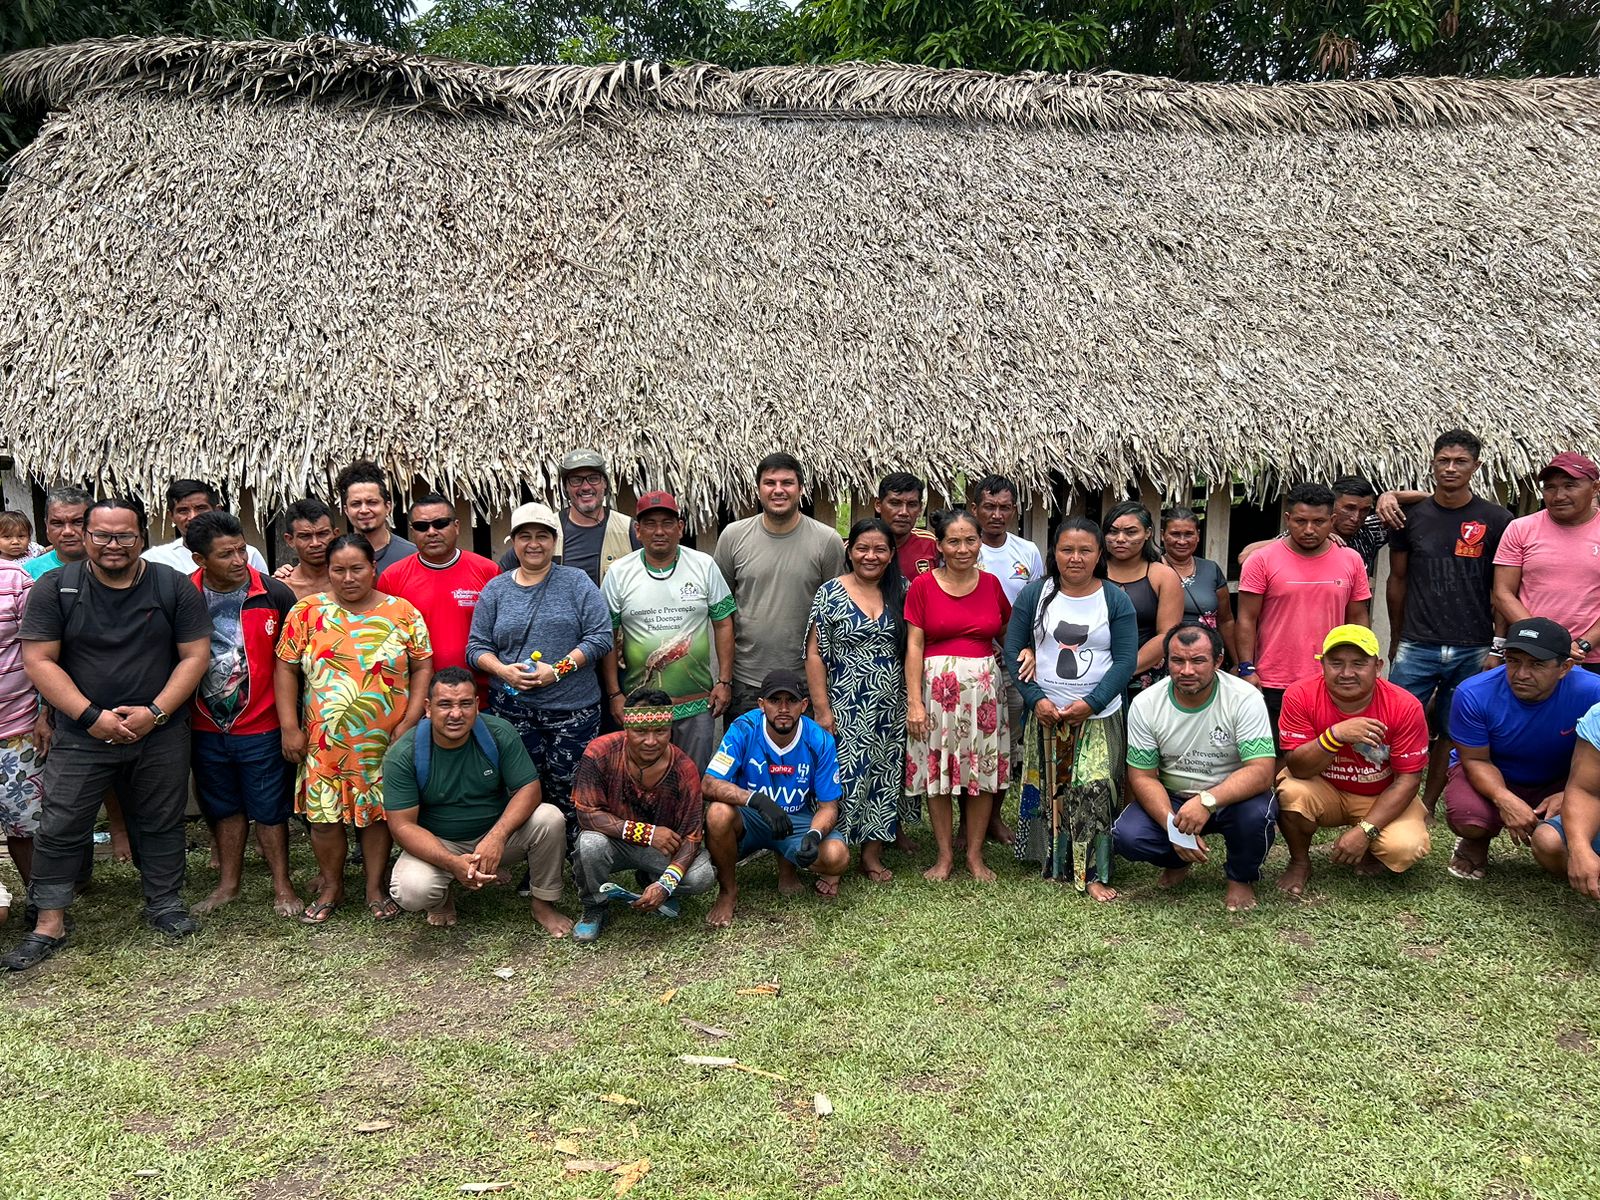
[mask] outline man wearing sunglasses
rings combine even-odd
[[[450,498],[436,493],[423,496],[411,506],[409,525],[418,551],[383,570],[378,582],[379,591],[407,600],[421,613],[433,642],[436,668],[467,667],[466,645],[473,616],[483,585],[498,575],[498,567],[489,559],[458,547],[460,524]],[[486,681],[478,674],[480,694]]]
[[[139,501],[113,498],[93,504],[86,515],[87,564],[71,563],[35,583],[20,627],[25,670],[42,697],[56,710],[56,736],[41,782],[46,799],[36,842],[30,896],[38,911],[37,924],[1,962],[8,970],[26,970],[61,949],[68,941],[65,917],[103,794],[113,787],[122,802],[143,887],[146,922],[171,938],[185,937],[197,929],[180,896],[185,874],[184,818],[190,769],[189,700],[209,665],[211,621],[200,591],[169,567],[140,560],[146,533],[145,513]]]
[[[610,483],[603,456],[591,449],[582,448],[571,451],[561,459],[558,470],[567,505],[560,513],[562,529],[562,565],[583,570],[598,587],[613,563],[641,547],[631,516],[608,507]],[[514,550],[508,550],[498,562],[502,572],[516,569],[517,559]]]

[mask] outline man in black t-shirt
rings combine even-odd
[[[1434,493],[1402,508],[1407,497],[1384,494],[1379,515],[1395,525],[1389,539],[1391,559],[1386,595],[1391,628],[1390,681],[1408,691],[1427,707],[1431,699],[1433,740],[1424,802],[1432,813],[1444,785],[1450,743],[1445,734],[1456,687],[1484,669],[1489,657],[1502,643],[1491,603],[1496,548],[1513,515],[1507,509],[1474,495],[1469,484],[1479,465],[1481,442],[1466,430],[1454,429],[1437,437],[1431,464]]]
[[[124,808],[135,863],[141,874],[148,924],[171,937],[185,937],[199,928],[181,900],[185,863],[184,817],[191,760],[187,703],[209,664],[211,622],[200,592],[169,566],[140,560],[145,541],[145,512],[136,500],[108,499],[89,507],[86,525],[88,561],[47,572],[32,588],[20,629],[24,665],[31,682],[56,712],[57,731],[42,779],[44,798],[29,895],[38,910],[37,924],[0,963],[13,972],[28,969],[62,948],[67,941],[66,912],[104,791],[114,786]]]

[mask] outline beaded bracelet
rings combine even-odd
[[[669,864],[657,882],[669,896],[673,894],[683,879],[683,871],[675,864]]]
[[[564,657],[555,664],[553,668],[558,679],[562,678],[578,669],[577,662],[569,655]]]
[[[1347,745],[1333,737],[1331,727],[1318,736],[1318,743],[1323,749],[1332,754],[1336,754]]]
[[[624,822],[622,840],[634,844],[645,845],[649,844],[656,829],[655,825],[643,822],[630,820]]]

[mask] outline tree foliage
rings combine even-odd
[[[502,0],[444,0],[408,28],[413,42],[426,52],[498,65],[539,62],[602,62],[638,58],[665,61],[704,60],[740,67],[792,60],[797,50],[793,40],[794,15],[781,0]]]
[[[1190,79],[1262,82],[1397,75],[1592,74],[1600,69],[1600,5],[1587,0],[1098,0],[802,0],[797,15],[808,52],[822,58],[888,60],[1000,70],[1112,69]]]

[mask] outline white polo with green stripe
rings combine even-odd
[[[1219,673],[1209,699],[1197,708],[1185,708],[1175,696],[1170,678],[1139,694],[1130,707],[1127,722],[1127,764],[1143,769],[1158,770],[1163,785],[1172,792],[1195,792],[1216,786],[1250,760],[1274,757],[1275,751],[1269,715],[1260,691],[1234,675]]]

